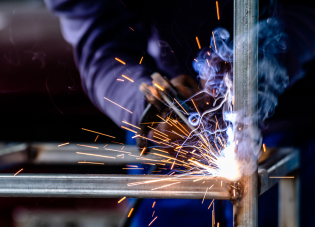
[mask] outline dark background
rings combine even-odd
[[[116,136],[118,141],[124,141],[124,132],[98,110],[89,100],[82,90],[79,74],[75,66],[71,46],[65,42],[61,34],[58,19],[47,11],[42,1],[37,0],[21,1],[0,1],[0,67],[1,71],[0,82],[0,105],[1,109],[0,116],[1,120],[0,141],[56,141],[60,142],[67,141],[94,142],[95,136],[82,132],[81,128],[86,128]],[[105,142],[107,138],[101,137],[98,142]]]

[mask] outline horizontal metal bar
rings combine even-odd
[[[35,164],[69,164],[73,165],[79,162],[84,160],[88,162],[100,162],[106,164],[119,164],[136,163],[140,163],[144,161],[139,159],[134,156],[139,156],[140,153],[138,147],[129,145],[114,144],[110,143],[104,148],[104,144],[90,143],[83,143],[85,145],[97,148],[97,149],[79,146],[75,143],[71,143],[68,145],[58,147],[58,143],[34,143],[30,146],[39,152],[38,153],[37,158],[32,162]],[[115,159],[109,158],[102,158],[91,156],[77,154],[76,152],[90,153],[115,157]],[[156,159],[156,156],[150,154],[146,154],[145,157],[151,159]],[[117,158],[117,155],[124,155],[124,158]]]
[[[16,176],[12,174],[0,174],[0,196],[5,197],[82,197],[98,198],[96,197],[109,198],[129,197],[138,198],[166,198],[189,199],[215,199],[230,200],[231,185],[233,183],[223,178],[219,178],[200,176],[181,176],[177,175],[173,176],[155,175],[96,175],[74,174],[25,174],[21,173]],[[299,151],[291,149],[280,149],[273,155],[264,161],[259,166],[259,194],[262,194],[280,180],[269,177],[271,176],[285,176],[295,169],[299,167]]]
[[[36,154],[26,143],[21,143],[12,145],[12,143],[10,144],[6,144],[1,147],[0,152],[0,169],[2,170],[12,166],[15,165],[28,162],[34,158],[35,158]]]
[[[287,148],[277,149],[273,155],[259,165],[258,172],[260,180],[259,195],[263,194],[266,191],[277,183],[285,176],[289,175],[293,171],[299,168],[300,163],[299,152],[297,149]],[[275,176],[277,178],[271,178]]]
[[[28,144],[24,143],[18,143],[13,145],[11,144],[5,144],[5,145],[1,147],[0,152],[0,156],[14,153],[24,151],[26,151],[28,148],[29,147]]]
[[[92,175],[62,174],[20,174],[16,176],[12,176],[12,174],[0,174],[0,196],[7,197],[92,197],[115,198],[123,197],[150,198],[169,198],[202,199],[205,195],[207,189],[206,199],[223,199],[228,200],[230,197],[227,187],[228,180],[224,179],[209,177],[170,177],[159,175]],[[212,188],[207,190],[210,186]]]

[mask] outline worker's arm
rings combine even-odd
[[[103,112],[113,120],[116,124],[120,124],[123,119],[133,124],[137,125],[145,106],[143,96],[139,90],[139,86],[143,81],[150,85],[151,81],[150,75],[157,70],[154,61],[148,54],[146,54],[141,65],[139,63],[141,58],[147,50],[147,46],[150,35],[146,31],[151,30],[145,28],[141,18],[137,14],[134,10],[125,6],[122,2],[115,0],[45,0],[47,7],[56,15],[60,18],[61,26],[63,35],[68,42],[73,46],[76,63],[81,75],[82,83],[83,88],[93,103]],[[104,97],[115,102],[133,113],[133,114],[123,109],[104,99]],[[122,77],[124,75],[135,81],[132,82]],[[122,60],[125,64],[121,63],[114,58]],[[123,78],[124,82],[116,81]]]

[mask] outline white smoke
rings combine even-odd
[[[199,54],[196,61],[193,65],[204,85],[204,91],[214,98],[213,106],[217,106],[216,102],[227,95],[222,108],[223,121],[220,122],[221,127],[220,131],[227,142],[225,148],[221,151],[218,159],[220,175],[234,180],[238,178],[243,174],[247,175],[252,173],[257,167],[257,163],[262,141],[260,131],[250,126],[253,120],[262,125],[264,120],[272,115],[278,102],[278,96],[283,92],[289,81],[285,68],[279,62],[279,54],[286,51],[286,45],[287,37],[283,32],[281,23],[277,20],[273,18],[268,19],[260,22],[251,32],[258,32],[258,39],[259,45],[258,52],[259,56],[258,61],[258,103],[252,103],[249,105],[258,105],[258,110],[254,115],[252,120],[245,116],[243,109],[232,113],[233,91],[232,83],[233,77],[233,72],[232,68],[233,60],[233,44],[230,40],[230,35],[227,30],[220,28],[215,29],[211,38],[211,49],[203,49]],[[237,176],[234,172],[230,178],[227,172],[231,172],[231,157],[236,160],[237,165],[233,169],[241,174]],[[207,129],[210,140],[215,140],[214,134],[216,130],[208,124],[209,128]],[[201,121],[205,124],[214,114],[210,116],[203,115]],[[211,113],[214,111],[207,111]]]

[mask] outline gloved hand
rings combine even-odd
[[[149,104],[144,113],[140,124],[141,132],[142,136],[147,137],[156,141],[161,141],[155,137],[161,138],[158,134],[154,128],[169,135],[168,138],[174,141],[183,139],[183,137],[177,135],[172,133],[167,133],[167,131],[175,131],[179,134],[184,134],[173,126],[170,126],[171,124],[166,123],[157,116],[159,116],[163,118],[172,111],[165,103],[165,102],[160,95],[156,87],[157,85],[154,86],[150,85],[143,84],[139,87],[146,99]],[[173,100],[175,92],[177,100],[185,100],[187,99],[199,91],[198,83],[193,77],[185,75],[180,75],[170,81],[171,86],[166,85],[161,87],[167,95],[169,95],[171,100],[174,101],[177,107],[182,110],[180,106]],[[143,147],[147,147],[154,144],[149,142],[142,138],[137,138],[137,143],[141,150]],[[187,128],[185,132],[189,131],[188,127],[182,123],[183,126]],[[143,123],[154,122],[152,125]],[[162,122],[158,124],[158,122]]]

